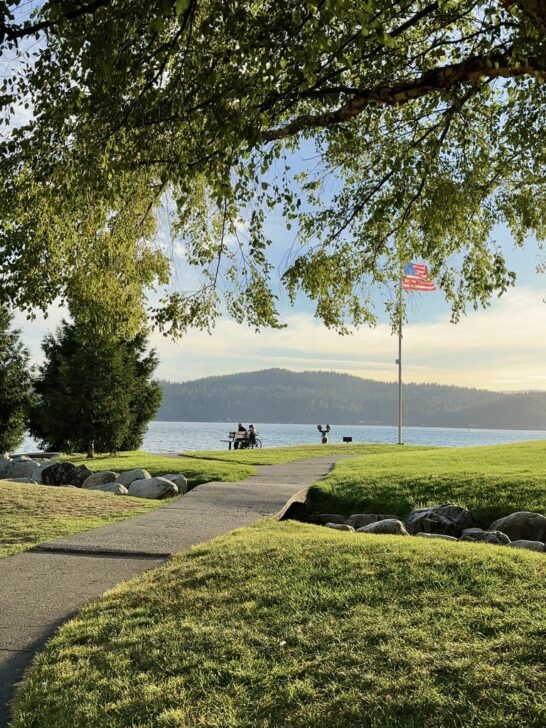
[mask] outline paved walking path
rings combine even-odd
[[[16,685],[35,653],[64,621],[70,618],[79,608],[118,583],[158,565],[175,553],[223,534],[235,528],[251,525],[262,517],[276,514],[294,494],[326,474],[340,457],[328,456],[281,465],[259,466],[257,475],[238,483],[211,482],[200,486],[163,507],[141,516],[44,544],[34,550],[0,560],[0,728],[9,726],[8,702],[12,696]]]

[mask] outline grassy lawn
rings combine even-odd
[[[162,501],[146,501],[142,499],[116,496],[108,493],[59,487],[50,487],[0,481],[0,558],[29,549],[42,542],[90,529],[140,514],[162,505]]]
[[[0,558],[29,549],[42,542],[90,529],[143,513],[163,505],[163,501],[152,501],[87,490],[29,485],[0,481]],[[154,476],[172,472],[182,472],[192,486],[211,481],[237,481],[255,473],[255,467],[238,463],[213,462],[208,460],[171,458],[136,451],[119,454],[115,456],[98,456],[90,461],[83,455],[72,455],[62,458],[77,464],[86,464],[92,471],[111,470],[118,472],[139,467],[145,468]]]
[[[494,519],[519,510],[537,511],[546,514],[546,441],[471,448],[447,448],[409,451],[404,447],[394,451],[377,450],[368,457],[352,459],[339,463],[328,477],[313,487],[311,494],[313,510],[348,514],[362,512],[392,513],[404,517],[415,507],[450,502],[465,506],[474,514],[482,526],[488,526]]]
[[[209,459],[202,459],[195,456],[183,459],[147,453],[141,451],[120,452],[116,455],[98,455],[92,459],[88,459],[85,455],[79,454],[65,455],[62,459],[70,461],[77,465],[85,464],[91,471],[111,470],[119,472],[136,468],[143,468],[149,471],[153,477],[167,473],[180,472],[185,475],[191,487],[207,482],[216,481],[234,482],[248,477],[256,472],[252,466],[239,462],[215,462]]]
[[[310,525],[266,521],[197,548],[120,587],[84,609],[76,619],[66,625],[39,655],[17,698],[14,728],[331,728],[509,728],[546,726],[546,603],[544,599],[545,555],[480,544],[450,543],[414,538],[345,534]]]
[[[332,455],[345,455],[349,456],[368,455],[379,453],[397,453],[401,448],[396,445],[380,445],[346,444],[324,445],[306,445],[286,447],[245,450],[201,451],[180,453],[186,457],[196,457],[211,460],[257,465],[282,464],[302,459]],[[404,449],[410,451],[427,449],[422,447],[408,446]]]

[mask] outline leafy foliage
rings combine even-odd
[[[144,307],[143,288],[167,279],[166,251],[154,247],[154,214],[162,203],[170,206],[171,230],[185,242],[188,263],[202,272],[201,286],[168,295],[154,311],[155,321],[175,335],[190,325],[209,326],[224,305],[237,320],[279,326],[269,241],[263,227],[269,210],[278,210],[297,231],[282,279],[293,300],[300,290],[316,302],[316,314],[327,324],[343,331],[346,323],[373,323],[375,315],[369,295],[372,284],[391,292],[404,262],[425,257],[458,319],[467,304],[478,305],[505,291],[514,279],[494,238],[497,224],[507,224],[518,246],[531,234],[544,240],[546,214],[544,125],[546,101],[546,9],[536,0],[388,1],[315,0],[276,2],[198,0],[97,0],[76,6],[63,0],[46,0],[27,19],[18,0],[1,4],[3,46],[12,52],[40,36],[40,42],[25,66],[4,81],[1,99],[6,124],[24,102],[34,110],[32,120],[18,125],[2,142],[0,264],[10,271],[0,287],[1,298],[12,295],[18,306],[44,306],[59,294],[91,318],[105,269],[104,306],[120,304],[120,286],[133,304],[126,329],[136,325]],[[302,169],[290,169],[296,150],[308,160]],[[388,307],[395,321],[400,309],[394,295]]]
[[[151,379],[158,362],[155,352],[146,353],[147,340],[142,332],[131,340],[119,341],[99,338],[90,340],[81,324],[62,323],[56,335],[47,335],[42,345],[45,361],[35,382],[36,402],[31,411],[30,432],[52,450],[98,452],[135,449],[142,441],[147,424],[159,407],[161,396],[159,385]]]
[[[10,329],[11,317],[6,309],[0,305],[0,453],[13,450],[19,445],[23,438],[25,430],[25,421],[30,401],[31,380],[28,351],[22,344],[19,331]]]

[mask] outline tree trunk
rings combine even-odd
[[[89,441],[87,447],[87,458],[90,459],[94,458],[95,453],[94,446],[94,441]]]

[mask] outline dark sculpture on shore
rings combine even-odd
[[[317,425],[317,429],[321,434],[321,443],[323,444],[327,444],[328,442],[328,438],[327,436],[331,429],[329,424],[325,424],[327,425],[323,428],[322,425]]]

